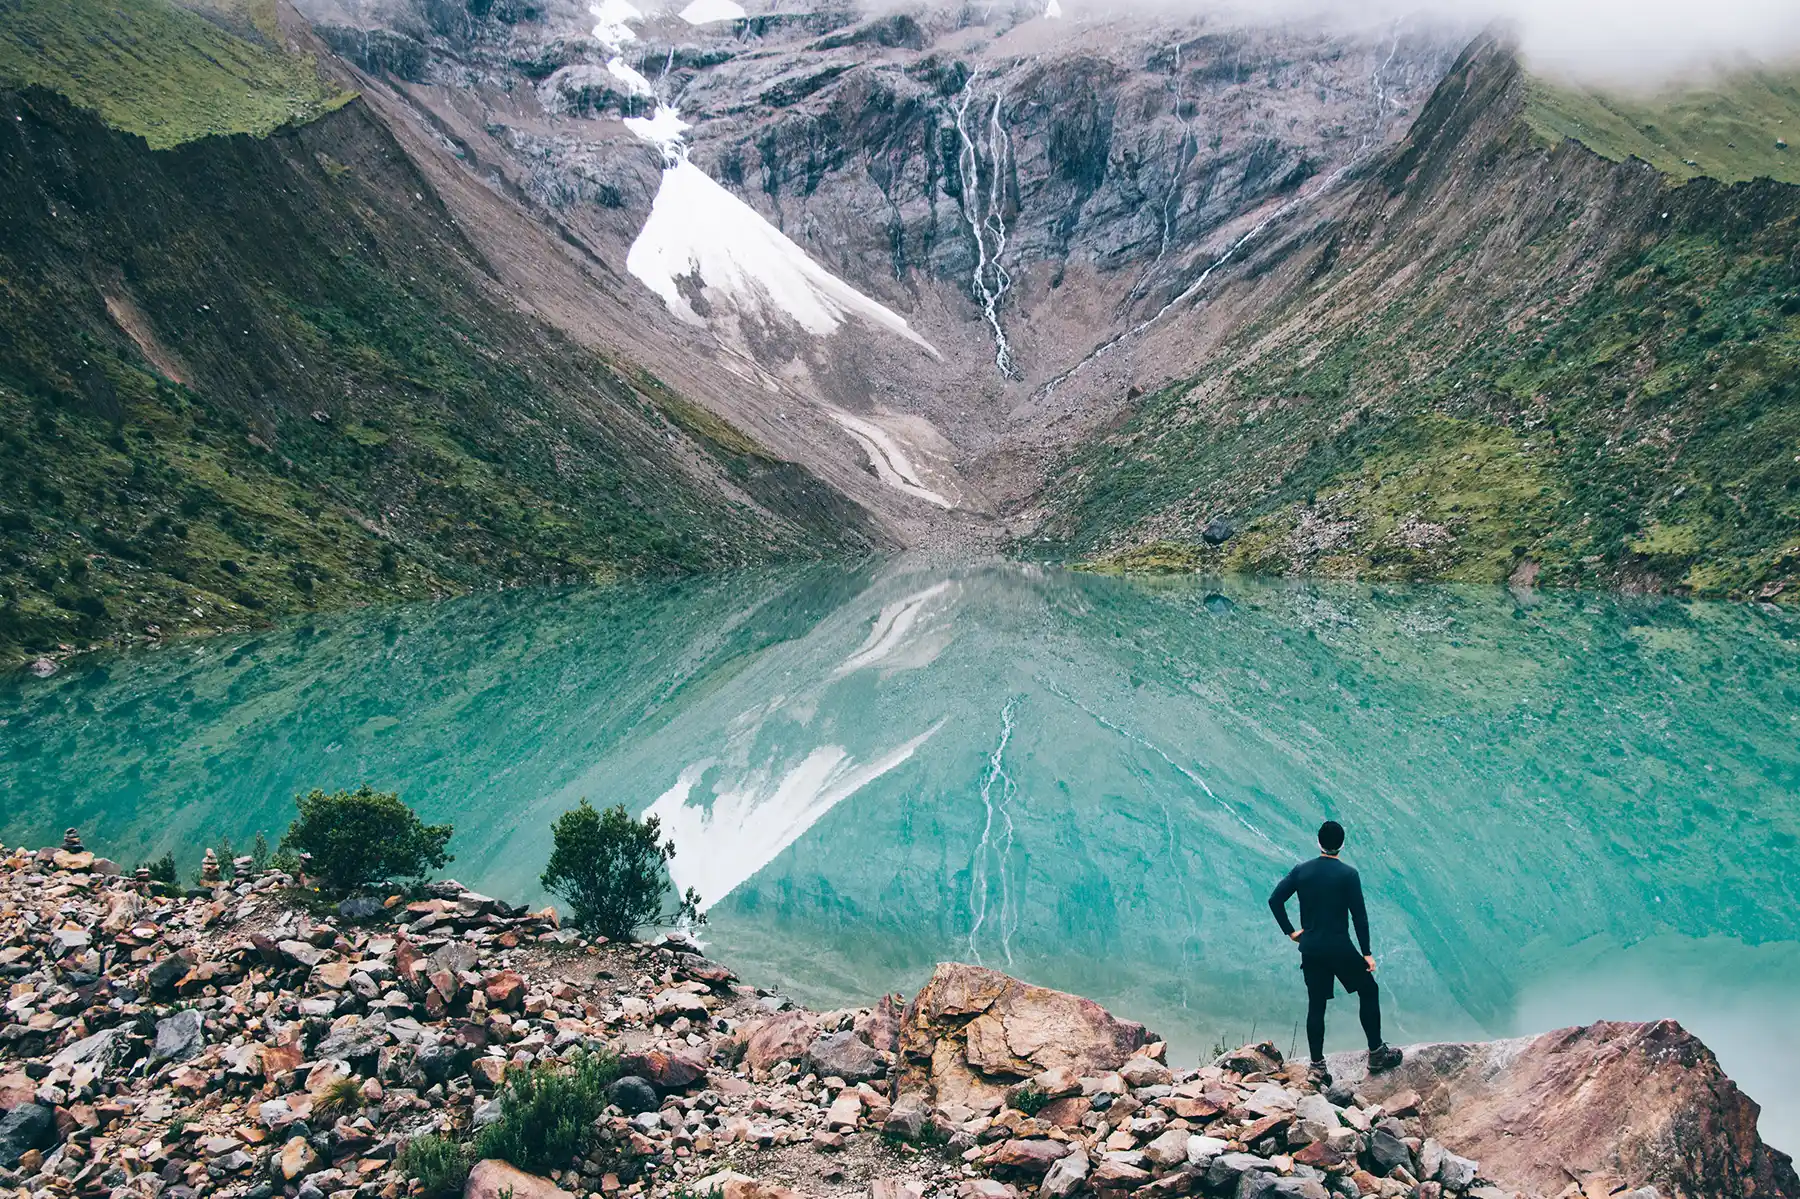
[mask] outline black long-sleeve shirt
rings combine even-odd
[[[1294,929],[1285,907],[1289,898],[1298,893],[1302,933],[1299,945],[1303,955],[1350,950],[1348,922],[1353,919],[1360,951],[1365,957],[1371,954],[1368,920],[1358,871],[1335,858],[1320,856],[1297,865],[1276,887],[1268,903],[1284,934],[1292,935]]]

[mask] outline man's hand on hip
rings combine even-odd
[[[1290,935],[1290,941],[1299,942],[1303,934],[1304,929],[1294,931]]]

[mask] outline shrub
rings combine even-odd
[[[1050,1096],[1033,1082],[1028,1082],[1016,1091],[1008,1105],[1028,1116],[1034,1117],[1051,1101]]]
[[[173,852],[167,852],[159,858],[142,863],[148,871],[150,880],[174,888],[178,883],[178,868]]]
[[[454,830],[450,825],[427,825],[393,793],[376,792],[366,785],[354,791],[324,792],[318,789],[296,799],[300,814],[281,840],[281,850],[310,855],[310,868],[328,891],[342,894],[397,878],[417,879],[453,860],[443,851]]]
[[[547,1063],[509,1071],[499,1096],[501,1117],[485,1128],[476,1141],[475,1156],[479,1159],[500,1158],[527,1172],[542,1175],[568,1166],[581,1150],[591,1125],[605,1107],[607,1087],[620,1076],[619,1059],[606,1052],[576,1054],[565,1066]]]
[[[426,1135],[411,1139],[399,1154],[397,1164],[407,1178],[417,1180],[423,1189],[424,1199],[450,1199],[461,1194],[472,1164],[465,1147],[447,1138],[435,1135]]]
[[[635,821],[621,804],[597,812],[584,798],[577,808],[564,813],[553,825],[553,852],[540,881],[546,889],[569,901],[573,926],[618,940],[630,939],[641,926],[684,915],[697,920],[699,895],[691,888],[672,913],[665,913],[664,902],[672,889],[665,866],[675,853],[673,842],[661,843],[660,821],[654,815]]]

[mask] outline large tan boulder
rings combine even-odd
[[[1117,1070],[1151,1039],[1142,1025],[1115,1018],[1092,1000],[1025,983],[987,968],[957,963],[942,963],[902,1016],[899,1039],[901,1059],[897,1104],[916,1103],[967,1107],[977,1112],[990,1112],[1002,1104],[1007,1087],[1051,1069],[1067,1068],[1082,1076]]]
[[[791,1010],[777,1014],[749,1028],[746,1059],[754,1069],[765,1070],[782,1061],[798,1061],[804,1058],[819,1033],[813,1017],[804,1011]]]
[[[1760,1108],[1726,1076],[1709,1049],[1674,1021],[1642,1023],[1605,1022],[1508,1041],[1407,1046],[1400,1068],[1369,1078],[1363,1054],[1333,1055],[1332,1075],[1378,1102],[1414,1091],[1425,1134],[1479,1163],[1479,1174],[1507,1188],[1548,1195],[1560,1194],[1573,1178],[1595,1195],[1653,1184],[1666,1198],[1697,1199],[1731,1195],[1768,1199],[1800,1199],[1800,1186],[1790,1157],[1763,1144],[1756,1129]]]
[[[486,1159],[476,1163],[471,1170],[465,1185],[463,1199],[501,1199],[510,1195],[510,1199],[570,1199],[570,1193],[562,1190],[549,1179],[522,1171],[508,1163],[497,1159]]]

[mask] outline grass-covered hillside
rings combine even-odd
[[[1645,93],[1580,88],[1535,78],[1528,81],[1525,119],[1534,132],[1549,145],[1570,138],[1614,162],[1637,157],[1676,179],[1707,177],[1730,183],[1765,177],[1800,186],[1800,69],[1783,72],[1753,71],[1694,82],[1671,90]]]
[[[57,62],[115,51],[170,67],[142,104],[120,78],[100,96],[64,79],[59,86],[96,112],[42,87],[0,91],[0,461],[0,659],[253,624],[287,613],[512,583],[604,579],[626,572],[687,570],[867,548],[874,536],[858,511],[826,486],[629,364],[588,353],[516,309],[389,134],[359,102],[295,124],[265,105],[254,64],[300,67],[192,12],[130,0],[119,9],[164,24],[116,44],[94,45],[92,24],[62,22]],[[168,96],[191,77],[217,84],[209,116],[243,133],[190,138],[196,116]],[[20,15],[52,24],[51,4],[0,9],[0,37],[22,46]],[[99,13],[92,0],[61,0],[73,13]]]
[[[349,99],[322,79],[310,60],[281,52],[275,40],[273,5],[241,0],[190,9],[162,0],[0,0],[0,86],[36,85],[58,91],[79,106],[93,110],[115,128],[141,135],[152,148],[165,148],[206,135],[240,133],[261,135],[290,122],[311,120]]]
[[[1491,43],[1466,55],[1339,229],[1292,250],[1287,298],[1239,331],[1213,370],[1149,397],[1128,424],[1074,456],[1052,489],[1046,538],[1073,555],[1118,569],[1224,569],[1390,579],[1444,578],[1784,597],[1800,587],[1800,187],[1773,182],[1674,181],[1642,164],[1611,162],[1570,141],[1547,148],[1529,115],[1542,93]],[[1236,535],[1214,548],[1200,534],[1212,520],[1229,522]]]

